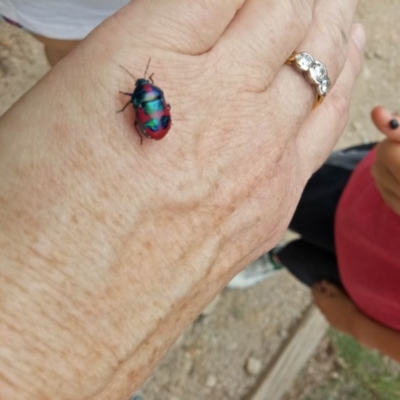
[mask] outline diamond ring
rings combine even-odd
[[[312,84],[316,94],[316,99],[314,104],[313,109],[317,108],[323,101],[325,97],[329,91],[331,87],[331,82],[328,76],[327,68],[320,62],[315,60],[310,54],[304,52],[298,53],[294,51],[289,58],[286,63],[294,66],[299,72],[303,73],[309,83]]]

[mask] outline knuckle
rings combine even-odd
[[[329,61],[330,61],[330,68],[332,68],[336,76],[338,76],[344,65],[347,58],[347,48],[348,40],[346,32],[344,31],[342,19],[339,18],[337,14],[329,13],[326,17],[323,22],[320,23],[320,29],[322,33],[322,37],[326,37],[329,41],[330,53],[332,56]]]
[[[289,17],[288,20],[290,24],[290,29],[296,30],[300,36],[304,37],[306,34],[312,22],[313,14],[313,10],[312,5],[309,0],[291,0],[288,4],[289,9],[285,11]]]
[[[213,2],[214,4],[216,3],[211,0],[193,0],[193,5],[205,10],[205,11],[209,12],[212,8]]]
[[[209,0],[193,0],[192,3],[190,13],[188,18],[190,18],[190,23],[193,23],[192,27],[198,28],[200,26],[208,26],[213,19],[215,12],[220,9],[216,4]],[[194,18],[196,18],[196,23],[194,19]]]
[[[191,7],[193,15],[197,16],[198,12],[203,18],[213,17],[216,11],[220,12],[224,12],[230,14],[234,14],[241,6],[243,2],[242,0],[234,0],[236,1],[228,0],[192,0],[192,7]]]

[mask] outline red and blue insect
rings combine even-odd
[[[131,98],[124,107],[119,112],[123,112],[129,104],[132,104],[136,114],[135,127],[140,137],[142,144],[143,136],[150,139],[159,140],[163,138],[167,134],[171,127],[170,105],[166,103],[163,92],[159,87],[155,86],[152,78],[153,74],[146,80],[146,76],[151,60],[150,58],[143,78],[137,79],[127,70],[121,66],[127,73],[135,79],[135,88],[132,93],[124,92],[119,92]]]

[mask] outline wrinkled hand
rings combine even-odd
[[[77,399],[119,399],[128,396],[146,377],[177,336],[240,269],[276,243],[284,233],[308,178],[328,155],[345,126],[350,94],[359,69],[364,36],[358,26],[350,36],[357,0],[136,0],[106,21],[26,95],[0,120],[0,278],[1,290],[5,297],[0,334],[7,351],[0,351],[0,366],[7,366],[7,375],[0,373],[0,385],[17,385],[16,393],[4,395],[9,399],[38,398]],[[117,92],[133,90],[134,81],[119,65],[126,67],[137,78],[142,77],[149,57],[156,85],[162,88],[172,109],[173,128],[161,142],[144,140],[142,147],[134,129],[134,111],[129,106],[124,114],[117,114],[127,100]],[[327,66],[334,86],[322,105],[311,113],[315,95],[303,76],[284,62],[295,49],[309,52]]]
[[[346,334],[353,335],[353,324],[359,311],[348,295],[335,285],[325,281],[315,284],[312,290],[312,293],[315,304],[317,305],[328,321],[334,328]]]
[[[389,207],[400,216],[400,127],[394,130],[390,128],[390,122],[393,118],[400,122],[400,118],[392,115],[386,110],[381,107],[376,107],[372,113],[372,118],[376,126],[387,138],[377,145],[376,152],[376,160],[371,170],[373,176],[377,187],[383,198]]]
[[[79,80],[96,82],[96,93],[85,87],[84,103],[88,109],[94,98],[102,132],[119,152],[132,160],[132,169],[138,172],[133,184],[143,187],[143,201],[160,211],[172,210],[171,219],[189,204],[195,214],[201,215],[202,225],[225,239],[218,244],[220,257],[230,266],[241,260],[241,267],[277,242],[286,228],[305,184],[311,174],[326,158],[345,126],[351,90],[360,67],[360,51],[349,34],[358,0],[332,2],[327,0],[277,1],[245,0],[208,2],[202,1],[173,1],[132,2],[130,12],[120,13],[101,28],[103,32],[116,32],[120,26],[132,27],[117,47],[113,38],[99,44],[92,51],[94,57],[97,51],[108,58],[90,70],[83,65],[77,65],[85,75]],[[173,129],[161,143],[148,142],[139,148],[136,135],[132,134],[133,110],[123,115],[112,115],[111,109],[119,109],[126,99],[111,95],[114,90],[132,88],[132,79],[115,64],[122,64],[140,78],[150,55],[156,84],[164,90],[167,100],[172,106]],[[314,96],[312,89],[302,76],[284,63],[294,49],[307,50],[327,65],[334,87],[319,110],[311,112]],[[187,227],[198,236],[198,226],[195,222]],[[358,28],[360,48],[364,39]],[[151,171],[141,177],[139,170]],[[95,36],[87,41],[93,44]]]

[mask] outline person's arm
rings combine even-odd
[[[391,329],[373,320],[359,311],[355,316],[353,323],[351,335],[362,344],[373,349],[377,350],[399,362],[400,362],[400,332]]]
[[[164,0],[136,0],[105,22],[0,119],[0,394],[8,400],[65,399],[120,399],[128,397],[142,383],[171,344],[205,306],[241,268],[277,242],[285,231],[307,178],[329,152],[344,127],[351,90],[360,66],[360,51],[364,37],[359,27],[349,34],[357,1],[327,2],[328,12],[312,2],[238,0],[234,1]],[[151,56],[150,70],[172,107],[172,129],[160,143],[144,139],[142,147],[134,127],[134,109],[117,114],[127,99],[117,92],[133,90],[134,81],[119,65],[128,69],[136,78],[141,77]],[[295,47],[309,50],[328,65],[334,87],[320,108],[311,113],[314,96],[311,86],[290,66],[283,65]],[[336,22],[323,32],[325,15]]]
[[[328,321],[334,328],[355,338],[357,341],[366,346],[379,351],[400,362],[400,333],[385,326],[373,320],[363,313],[354,303],[347,294],[334,285],[326,281],[323,281],[314,285],[312,292],[315,304],[317,305]]]

